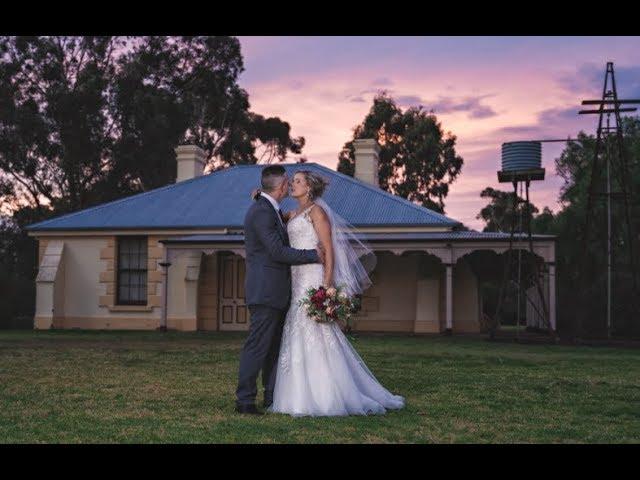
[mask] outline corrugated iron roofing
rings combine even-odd
[[[510,234],[502,232],[455,231],[451,232],[411,232],[389,233],[367,233],[359,232],[355,234],[357,238],[370,242],[387,241],[438,241],[457,240],[462,241],[466,240],[470,241],[477,240],[509,240]],[[234,234],[203,234],[191,235],[161,240],[162,243],[173,244],[244,243],[244,234]],[[534,241],[556,240],[556,236],[550,235],[536,234],[531,236]],[[514,233],[514,241],[526,241],[528,238],[525,233]]]
[[[71,230],[152,229],[174,229],[242,227],[245,213],[251,203],[250,192],[260,184],[260,176],[263,165],[246,165],[233,167],[100,205],[33,224],[26,229],[32,231]],[[400,226],[405,225],[453,227],[460,222],[386,192],[378,188],[315,163],[283,164],[290,177],[298,170],[309,169],[322,175],[330,182],[323,198],[339,214],[354,226]],[[295,199],[287,198],[282,203],[283,212],[295,208]]]

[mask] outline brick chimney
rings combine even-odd
[[[379,154],[380,148],[375,139],[357,139],[353,141],[355,153],[355,178],[379,188],[378,175],[378,170]]]
[[[195,145],[180,145],[175,150],[177,158],[177,172],[176,183],[203,175],[205,164],[205,152],[199,147]]]

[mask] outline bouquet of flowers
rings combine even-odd
[[[336,321],[345,326],[348,331],[350,331],[350,322],[351,316],[359,310],[361,305],[360,300],[358,296],[351,297],[346,294],[341,287],[336,288],[332,287],[326,289],[322,286],[315,288],[308,288],[306,295],[298,304],[304,305],[309,316],[319,323],[330,323]]]

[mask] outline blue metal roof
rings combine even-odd
[[[366,233],[362,232],[354,233],[358,239],[369,242],[408,241],[426,242],[431,241],[470,241],[499,240],[508,241],[511,234],[502,232],[481,232],[470,230],[472,231],[428,232]],[[169,244],[197,244],[244,243],[244,234],[233,233],[235,234],[198,234],[166,239],[159,242]],[[556,235],[534,234],[531,240],[536,241],[556,240]],[[514,233],[514,241],[525,241],[529,238],[526,233]]]
[[[242,227],[246,210],[251,205],[250,191],[259,186],[263,165],[244,165],[232,167],[149,191],[30,225],[26,230],[35,231],[73,230],[152,229],[188,229]],[[314,163],[299,164],[282,164],[290,176],[300,169],[313,170],[327,178],[329,184],[323,198],[335,211],[354,226],[433,226],[450,227],[461,224],[459,222],[351,177]],[[282,201],[282,210],[287,211],[296,208],[295,199],[287,198]]]

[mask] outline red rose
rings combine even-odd
[[[312,301],[320,301],[320,302],[324,301],[326,297],[326,293],[324,289],[322,287],[317,290],[317,292],[311,297]]]

